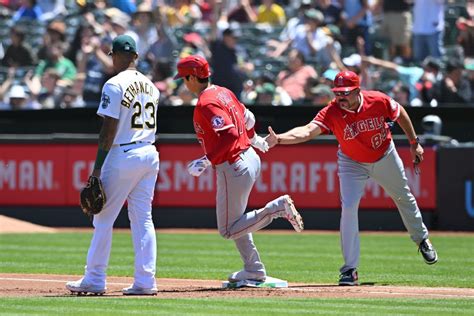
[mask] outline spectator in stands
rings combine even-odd
[[[409,87],[401,82],[397,82],[393,87],[390,92],[389,95],[396,101],[400,104],[404,106],[410,106],[408,105],[415,106],[420,104],[414,104],[410,102],[411,98],[410,97],[410,91]]]
[[[472,94],[471,96],[471,100],[469,104],[469,105],[474,106],[474,59],[472,58],[466,58],[464,62],[465,70],[466,74],[470,84]]]
[[[11,110],[19,110],[34,109],[30,107],[31,105],[32,104],[28,102],[28,96],[25,91],[24,87],[20,85],[15,85],[13,86],[12,86],[9,92],[9,105]]]
[[[111,6],[116,8],[125,13],[129,15],[133,14],[136,10],[135,0],[112,0],[111,1],[107,1],[111,4]]]
[[[153,43],[157,41],[158,37],[151,5],[144,2],[137,7],[137,11],[132,15],[132,30],[137,34],[139,39],[136,43],[137,43],[137,49],[139,56],[146,56],[146,53],[150,48]]]
[[[437,91],[436,98],[440,106],[457,106],[470,103],[472,95],[471,87],[469,82],[463,74],[464,72],[464,64],[459,60],[449,60],[446,65],[446,73],[443,79],[438,83],[436,91]]]
[[[284,26],[286,22],[286,17],[284,9],[280,5],[276,4],[274,0],[262,0],[262,4],[258,7],[257,12],[257,23],[265,23],[269,24],[274,25]]]
[[[170,105],[174,106],[189,105],[195,106],[197,103],[197,99],[195,95],[187,89],[185,85],[183,83],[177,90],[177,95],[175,96],[171,96],[169,102],[170,100]]]
[[[32,20],[41,21],[41,17],[43,13],[38,5],[36,0],[19,0],[20,6],[19,8],[15,13],[12,18],[12,20],[16,22],[17,21],[24,19]]]
[[[287,22],[279,37],[280,42],[284,42],[293,39],[295,36],[297,27],[300,25],[304,25],[306,22],[305,16],[305,12],[311,8],[311,0],[302,0],[298,9],[296,16],[290,18]],[[271,44],[274,43],[270,41],[269,44],[271,46],[276,46]]]
[[[317,106],[323,106],[327,105],[330,101],[334,99],[335,96],[330,86],[323,84],[319,84],[311,88],[308,100],[309,100],[308,104],[309,104]]]
[[[237,2],[236,6],[231,9],[227,15],[227,19],[229,22],[248,23],[255,23],[257,20],[257,16],[255,11],[252,5],[253,0],[242,0]]]
[[[53,20],[54,19],[60,15],[65,15],[67,14],[67,10],[65,6],[65,0],[38,0],[37,3],[40,8],[42,12],[41,19],[45,21]]]
[[[262,85],[257,86],[255,90],[256,94],[256,97],[254,101],[254,104],[259,105],[273,105],[273,102],[276,89],[275,85],[271,83],[265,83]]]
[[[323,25],[335,25],[340,27],[342,22],[342,9],[340,4],[338,1],[326,0],[316,0],[316,4],[315,9],[316,9],[322,12],[324,16],[324,20]],[[306,1],[310,3],[312,1]]]
[[[320,26],[324,22],[324,17],[320,11],[314,9],[310,9],[305,12],[305,24],[297,27],[294,37],[286,41],[275,44],[275,50],[269,53],[269,56],[274,57],[278,57],[283,54],[289,46],[300,51],[307,60],[315,59],[322,68],[327,68],[332,60],[331,56],[327,48],[333,42],[332,38],[328,36]]]
[[[63,87],[71,85],[76,76],[76,68],[72,61],[68,59],[63,56],[64,48],[64,43],[53,43],[49,48],[46,59],[41,61],[36,68],[35,73],[32,84],[33,85],[32,92],[41,90],[41,78],[47,69],[51,68],[56,70],[59,75],[59,79],[57,84]]]
[[[66,36],[66,25],[63,21],[55,20],[50,23],[47,28],[46,32],[43,37],[43,45],[39,49],[37,53],[38,60],[43,60],[47,59],[47,54],[50,49],[51,45],[58,43],[65,44]]]
[[[20,67],[31,66],[35,64],[35,59],[30,47],[24,42],[25,35],[24,31],[17,27],[12,27],[10,31],[11,45],[6,48],[5,54],[1,62],[1,65],[7,67]]]
[[[110,30],[110,34],[107,35],[111,38],[121,35],[128,35],[132,37],[136,42],[140,42],[138,36],[134,31],[129,28],[129,23],[131,19],[130,16],[119,10],[115,8],[110,8],[105,11],[106,23],[110,25],[110,29],[107,25],[106,30]]]
[[[413,19],[414,19],[413,28],[413,54],[414,60],[420,62],[428,56],[437,58],[441,58],[443,51],[444,18],[445,0],[414,0]]]
[[[402,83],[408,86],[410,90],[410,97],[412,102],[416,98],[421,99],[422,103],[427,103],[431,102],[434,85],[441,79],[440,74],[440,64],[436,59],[429,57],[426,58],[422,64],[423,68],[415,66],[409,67],[404,67],[392,62],[376,58],[372,56],[363,56],[362,59],[366,64],[378,66],[397,73]]]
[[[179,58],[184,58],[190,55],[198,55],[202,56],[206,58],[211,58],[211,53],[205,41],[199,33],[195,32],[185,34],[182,38],[184,42],[181,49],[179,53]]]
[[[81,45],[80,52],[77,59],[77,67],[78,75],[75,81],[83,81],[82,88],[78,93],[87,107],[96,107],[100,101],[103,84],[114,74],[114,71],[112,61],[108,54],[111,50],[111,39],[107,37],[101,37],[92,26],[86,26],[82,28],[81,37]]]
[[[238,37],[237,31],[230,28],[224,30],[221,38],[217,38],[217,26],[214,22],[211,31],[210,50],[212,55],[211,60],[211,64],[213,71],[213,83],[228,88],[239,98],[243,89],[243,83],[247,76],[253,69],[253,64],[246,62],[247,58],[246,52],[237,45]]]
[[[35,81],[35,77],[33,77],[33,80],[26,79],[25,81],[31,92],[43,109],[50,109],[57,108],[61,100],[62,96],[65,86],[58,85],[60,75],[56,70],[52,68],[47,68],[41,77],[40,84],[39,86]]]
[[[371,9],[368,0],[344,0],[343,11],[343,35],[345,39],[345,44],[356,48],[356,42],[358,37],[362,37],[364,39],[365,47],[365,53],[370,56],[371,52],[371,42],[369,36],[369,28],[373,25]]]
[[[170,64],[169,58],[160,58],[155,60],[153,64],[152,81],[160,92],[160,104],[169,105],[169,97],[173,94],[173,90],[176,86],[176,82],[173,80],[172,75],[173,77],[171,62]]]
[[[304,87],[309,79],[317,78],[318,75],[315,69],[311,66],[305,64],[305,57],[302,52],[301,52],[296,49],[292,49],[288,55],[288,65],[287,69],[280,72],[277,77],[276,84],[284,89],[290,96],[294,103],[302,102],[305,97]]]
[[[412,21],[412,16],[410,4],[407,0],[379,0],[378,5],[382,7],[383,15],[381,28],[381,32],[390,42],[389,54],[392,59],[399,55],[406,60],[411,60],[411,43]]]
[[[459,17],[456,22],[456,25],[459,31],[459,34],[457,38],[457,42],[463,47],[465,57],[474,57],[474,1],[468,1],[467,6],[467,11],[470,17],[469,18]]]
[[[80,87],[76,88],[74,87],[76,86],[70,86],[65,89],[60,99],[59,103],[58,108],[64,109],[75,108],[84,107],[84,103],[81,96],[81,91]]]
[[[202,14],[198,5],[191,0],[176,0],[169,5],[163,5],[159,7],[161,14],[166,17],[166,19],[170,27],[176,27],[188,25],[193,25],[194,22],[201,20]]]
[[[165,59],[169,60],[172,58],[174,51],[178,49],[178,44],[176,38],[171,29],[164,20],[160,20],[155,23],[155,27],[157,32],[157,38],[155,42],[151,45],[148,51],[145,56],[149,63],[153,65],[156,60]]]

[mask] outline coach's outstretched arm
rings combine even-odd
[[[316,137],[322,133],[321,127],[312,122],[306,125],[297,127],[290,130],[284,133],[280,134],[276,134],[273,130],[271,126],[268,127],[269,134],[266,138],[267,143],[268,143],[270,148],[271,148],[278,144],[288,145],[293,144],[302,143],[312,139]]]

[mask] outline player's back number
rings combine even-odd
[[[147,102],[143,108],[141,102],[136,101],[133,106],[134,112],[131,118],[131,127],[135,129],[143,129],[144,127],[152,129],[156,127],[155,114],[155,106],[153,102]],[[142,108],[148,114],[142,119]]]

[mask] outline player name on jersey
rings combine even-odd
[[[382,129],[384,127],[385,121],[383,116],[379,116],[381,117],[369,118],[362,120],[357,121],[347,125],[344,130],[344,140],[354,139],[359,133]]]
[[[124,93],[123,98],[121,101],[121,105],[125,106],[125,107],[129,108],[134,99],[137,94],[147,94],[153,97],[153,90],[152,88],[148,83],[140,81],[134,81],[133,83],[128,86]]]

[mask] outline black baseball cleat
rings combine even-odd
[[[436,251],[431,243],[429,239],[424,239],[419,245],[418,252],[422,252],[421,253],[424,259],[425,263],[430,264],[435,264],[438,260],[438,256]]]
[[[359,285],[358,278],[358,273],[356,269],[351,269],[347,271],[340,274],[339,283],[340,286],[354,286]]]

